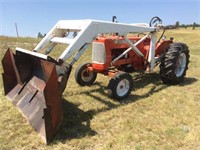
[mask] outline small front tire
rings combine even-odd
[[[114,76],[110,81],[108,85],[108,90],[110,94],[110,95],[112,98],[117,100],[120,101],[129,96],[132,89],[133,83],[132,77],[127,73],[123,72],[120,72]]]
[[[85,63],[81,65],[76,69],[75,74],[75,79],[77,83],[81,86],[86,86],[86,85],[88,86],[93,84],[96,79],[97,75],[97,73],[89,70],[88,69],[87,67],[92,65],[89,63]]]

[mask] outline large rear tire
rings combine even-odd
[[[90,71],[86,68],[92,64],[88,63],[85,63],[83,64],[82,64],[76,69],[75,74],[75,79],[77,83],[81,86],[86,86],[86,85],[88,86],[93,84],[96,79],[97,75],[97,73],[92,71]]]
[[[120,101],[129,96],[132,89],[133,83],[132,77],[127,73],[123,72],[121,72],[117,74],[112,78],[111,79],[108,85],[108,88],[110,95],[112,98],[117,100]]]
[[[172,43],[167,50],[167,51],[164,57],[161,62],[160,67],[160,77],[163,82],[163,83],[170,84],[172,85],[177,84],[183,81],[186,74],[187,68],[188,70],[189,59],[190,55],[189,54],[189,50],[187,45],[183,43]]]

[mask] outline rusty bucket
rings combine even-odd
[[[37,132],[40,134],[44,142],[47,143],[51,142],[56,133],[59,126],[63,119],[63,115],[61,98],[63,87],[61,92],[60,84],[56,69],[57,62],[49,56],[43,55],[35,55],[36,52],[30,52],[18,51],[14,54],[9,48],[4,56],[2,62],[4,73],[2,74],[5,94],[16,107],[20,110],[23,115]],[[66,83],[68,78],[65,77]]]

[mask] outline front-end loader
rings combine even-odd
[[[162,39],[163,35],[156,41],[156,35],[159,30],[163,28],[161,19],[155,16],[149,24],[142,23],[134,24],[129,24],[113,22],[92,20],[60,20],[46,35],[35,48],[31,51],[20,48],[16,48],[15,53],[10,49],[7,50],[2,61],[4,73],[2,74],[5,94],[11,101],[18,108],[33,127],[41,136],[45,143],[49,143],[55,135],[57,130],[62,122],[63,116],[62,103],[61,98],[69,77],[73,65],[85,51],[92,42],[92,62],[86,63],[79,66],[75,72],[75,79],[80,86],[90,85],[96,80],[97,73],[110,76],[111,80],[108,84],[108,90],[112,99],[121,100],[129,96],[132,88],[133,82],[132,78],[128,72],[139,70],[145,70],[148,72],[152,72],[156,65],[160,64],[160,77],[163,82],[169,84],[176,84],[181,82],[185,77],[189,61],[189,51],[187,45],[182,43],[174,43],[172,39]],[[53,49],[54,50],[57,44],[63,44],[68,46],[56,60],[49,55]],[[143,37],[139,36],[142,32]],[[156,24],[154,27],[152,24]],[[72,60],[69,62],[65,61]]]

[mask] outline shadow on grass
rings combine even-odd
[[[99,82],[94,83],[98,88],[93,89],[88,91],[84,91],[79,93],[80,94],[86,95],[91,97],[95,100],[100,102],[107,106],[103,108],[96,110],[93,109],[85,112],[77,107],[79,106],[69,102],[65,99],[63,99],[64,120],[62,125],[56,137],[56,140],[59,141],[66,142],[66,140],[68,140],[76,138],[81,138],[85,136],[92,136],[98,133],[91,129],[90,125],[90,121],[96,114],[107,111],[119,107],[123,105],[141,100],[150,96],[151,95],[163,90],[169,87],[169,85],[166,85],[162,83],[158,74],[154,73],[151,74],[146,74],[141,76],[143,77],[135,79],[133,78],[134,82],[133,91],[136,90],[144,88],[150,84],[151,84],[150,88],[151,89],[145,93],[147,94],[139,95],[131,95],[127,98],[120,102],[116,103],[116,101],[108,99],[104,99],[92,94],[95,92],[105,95],[104,88]],[[197,81],[197,79],[188,77],[190,78],[186,78],[184,82],[180,84],[180,86],[189,85]]]
[[[108,99],[103,99],[100,97],[95,96],[92,94],[93,90],[81,93],[84,94],[86,94],[95,98],[93,99],[105,104],[108,107],[96,110],[91,110],[93,116],[94,115],[95,115],[102,112],[108,111],[114,108],[120,107],[120,106],[124,105],[141,100],[150,96],[151,95],[155,94],[155,93],[165,89],[169,87],[169,85],[164,85],[160,79],[159,74],[155,73],[150,73],[152,74],[141,74],[136,77],[133,78],[133,86],[132,93],[136,90],[144,88],[150,84],[151,84],[151,87],[149,91],[142,95],[138,95],[132,94],[127,98],[117,103],[112,103],[116,100],[111,101],[113,100],[109,101]],[[98,83],[95,84],[99,86],[99,89],[95,89],[94,91],[105,95],[104,88]]]
[[[179,86],[183,86],[190,85],[198,81],[196,78],[192,77],[186,77],[184,81],[183,82],[179,84]]]
[[[91,136],[96,134],[96,132],[91,129],[90,126],[90,121],[93,117],[91,112],[90,114],[90,111],[84,112],[83,110],[79,109],[77,105],[74,104],[69,102],[65,99],[62,100],[63,104],[63,108],[64,118],[61,126],[54,141],[56,141],[67,142],[64,140],[68,140],[76,138],[81,138],[87,136]]]

